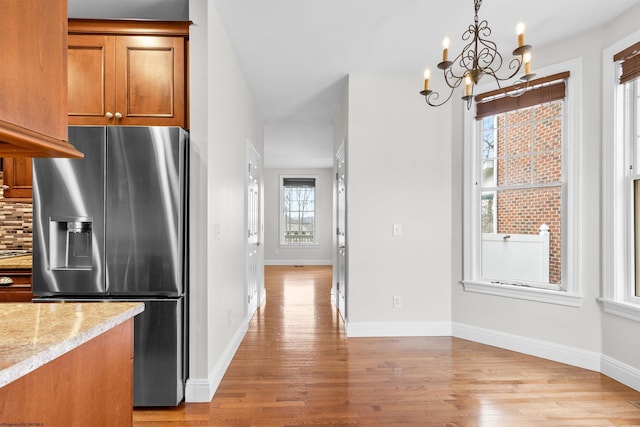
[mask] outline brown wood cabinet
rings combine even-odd
[[[85,426],[131,426],[133,421],[133,320],[132,318],[42,366],[0,389],[0,417],[10,425],[40,425],[50,427]]]
[[[161,125],[186,127],[186,46],[188,35],[189,22],[110,20],[87,20],[69,19],[68,53],[68,108],[70,125]]]
[[[68,91],[64,95],[68,119],[69,125],[137,125],[148,126],[159,125],[188,127],[187,112],[187,41],[190,22],[69,19],[68,25],[66,73],[67,85],[60,84],[56,86]],[[31,158],[19,158],[5,157],[3,161],[3,172],[5,189],[4,196],[7,201],[29,202],[32,198],[32,167]],[[62,136],[67,139],[66,120]],[[2,114],[2,105],[9,106],[0,102],[0,114]],[[0,136],[2,121],[0,115]],[[3,146],[0,142],[0,155]]]
[[[17,0],[3,0],[1,4],[0,30],[0,157],[83,157],[81,153],[67,143],[67,62],[64,48],[67,43],[67,1]]]
[[[10,272],[5,270],[6,271],[0,272],[0,277],[10,277],[13,281],[13,285],[8,285],[0,286],[0,303],[9,302],[29,302],[33,299],[31,280],[31,270],[14,271]]]
[[[32,158],[28,157],[21,158],[3,158],[3,196],[6,201],[17,201],[29,203],[32,201]]]
[[[12,284],[8,285],[6,284],[0,285],[0,302],[28,302],[32,300],[32,259],[31,255],[22,255],[24,256],[9,257],[0,259],[0,278],[11,278]]]

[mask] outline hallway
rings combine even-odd
[[[605,426],[640,425],[640,409],[629,402],[640,401],[640,394],[598,373],[450,337],[380,338],[346,338],[343,324],[330,302],[331,266],[266,266],[265,270],[266,302],[251,320],[248,331],[210,404],[182,404],[176,409],[138,409],[134,411],[134,426],[294,426],[307,425],[340,426]]]

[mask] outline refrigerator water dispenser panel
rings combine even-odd
[[[92,266],[92,218],[50,218],[50,245],[49,245],[51,268],[55,270],[66,270],[70,269],[91,270]]]

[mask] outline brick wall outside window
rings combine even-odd
[[[541,224],[549,225],[550,239],[549,283],[561,284],[561,231],[562,137],[562,101],[555,101],[529,108],[506,113],[496,116],[495,149],[495,181],[498,188],[494,211],[496,215],[497,234],[538,234]],[[504,186],[529,186],[538,184],[558,184],[550,187],[534,188],[519,188],[500,190]],[[482,225],[493,221],[492,213],[483,212]],[[487,219],[484,215],[492,216]]]

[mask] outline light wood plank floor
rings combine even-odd
[[[269,266],[264,269],[268,300],[251,321],[248,332],[210,404],[183,404],[174,409],[141,409],[134,411],[134,426],[293,426],[308,425],[331,426],[607,426],[640,425],[640,409],[630,402],[640,401],[639,393],[601,374],[451,337],[413,338],[346,338],[343,325],[329,299],[331,280],[331,267],[291,267]]]

